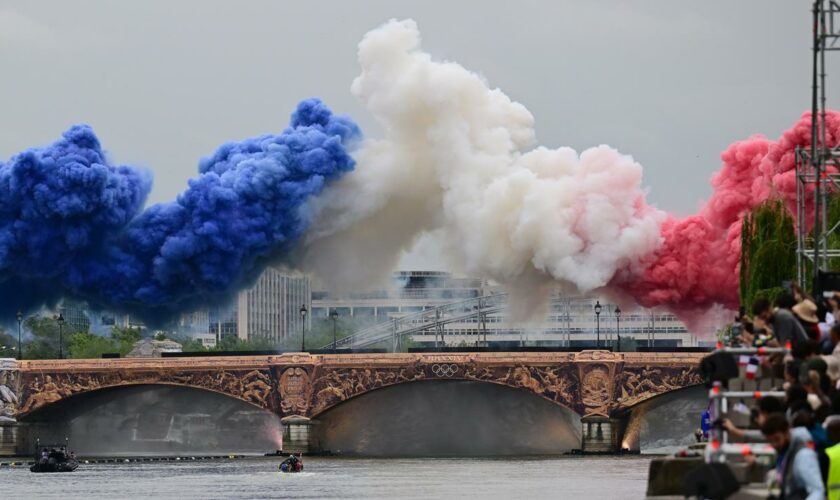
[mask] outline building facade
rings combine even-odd
[[[345,294],[337,294],[330,291],[321,283],[315,280],[312,293],[312,314],[315,319],[327,318],[330,312],[334,310],[341,316],[348,316],[361,319],[366,318],[377,321],[385,321],[407,314],[419,312],[433,307],[476,297],[489,293],[491,289],[488,280],[456,277],[447,272],[433,271],[400,271],[394,273],[389,284],[378,289],[353,292]]]
[[[64,299],[59,307],[59,311],[64,319],[65,323],[66,332],[70,333],[83,332],[89,332],[91,325],[88,308],[86,303],[82,302]]]
[[[603,297],[568,296],[556,291],[551,294],[545,313],[524,320],[510,318],[506,308],[484,316],[484,322],[480,323],[477,317],[458,319],[465,311],[451,312],[441,319],[447,323],[440,328],[430,328],[411,334],[411,340],[422,345],[434,345],[443,334],[445,345],[477,345],[486,337],[488,342],[507,345],[570,346],[614,342],[620,337],[633,337],[639,346],[675,347],[694,346],[707,337],[707,332],[689,332],[684,323],[667,311],[626,305],[616,314],[617,304]],[[394,273],[390,286],[372,290],[341,294],[332,293],[316,281],[312,294],[313,318],[327,318],[331,311],[358,319],[367,318],[373,323],[413,320],[427,310],[463,301],[469,308],[471,299],[506,292],[504,288],[482,279],[457,277],[445,272],[403,271]],[[601,304],[601,312],[596,316],[594,308],[597,301]]]
[[[311,293],[310,280],[307,275],[292,273],[269,267],[263,273],[252,288],[238,293],[233,303],[226,307],[210,309],[207,314],[208,322],[207,333],[215,334],[219,339],[229,336],[235,336],[242,340],[264,339],[274,342],[278,342],[301,331],[302,325],[309,329],[311,322]],[[305,318],[300,315],[301,306],[305,306],[308,313]]]

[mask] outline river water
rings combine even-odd
[[[81,465],[76,472],[65,474],[32,474],[26,468],[0,469],[0,499],[60,498],[65,499],[176,499],[180,500],[297,498],[326,499],[350,498],[413,499],[445,498],[450,499],[605,499],[631,499],[644,497],[649,457],[566,457],[546,458],[486,459],[360,459],[308,457],[305,462],[306,471],[298,474],[281,474],[276,471],[280,459],[257,458],[228,460]]]

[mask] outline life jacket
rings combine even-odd
[[[824,450],[830,461],[827,483],[827,498],[830,500],[840,500],[840,443]]]

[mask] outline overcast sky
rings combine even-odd
[[[719,165],[719,153],[731,142],[759,133],[775,138],[798,118],[810,104],[810,2],[781,0],[679,2],[537,1],[321,1],[317,2],[199,1],[0,1],[0,157],[4,160],[22,149],[51,142],[73,123],[91,123],[114,161],[146,165],[156,173],[151,202],[172,200],[195,172],[198,159],[226,141],[283,129],[295,104],[304,97],[320,96],[336,111],[352,115],[369,135],[378,135],[370,117],[348,91],[357,72],[356,45],[364,33],[391,18],[414,18],[419,24],[425,49],[440,59],[453,60],[480,74],[535,114],[539,142],[552,147],[567,145],[579,149],[607,143],[632,156],[644,166],[650,202],[668,210],[689,215],[710,192],[708,177]],[[840,89],[840,72],[834,70],[829,79]]]

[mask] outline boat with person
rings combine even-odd
[[[295,473],[303,471],[303,462],[299,458],[292,454],[282,462],[279,466],[280,472],[287,473]]]
[[[35,448],[35,462],[30,468],[30,472],[41,473],[68,472],[75,471],[79,465],[74,452],[69,450],[67,443],[63,445],[57,445],[53,444],[41,445],[39,439]]]

